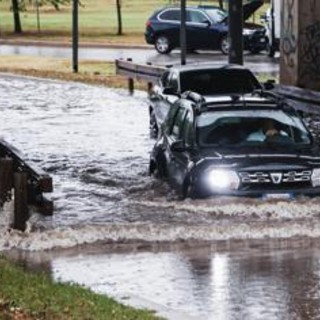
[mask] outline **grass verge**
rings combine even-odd
[[[80,82],[91,84],[102,85],[115,88],[128,88],[127,77],[116,75],[114,62],[105,62],[84,60],[79,62],[79,73],[72,73],[72,68],[70,60],[66,59],[62,59],[42,57],[14,56],[1,56],[0,63],[0,72],[4,72],[46,78]],[[136,81],[134,86],[138,89],[146,89],[146,84],[142,82]]]
[[[79,62],[79,73],[72,73],[72,68],[70,60],[64,59],[41,57],[15,56],[1,56],[0,63],[0,72],[4,72],[37,77],[79,82],[98,85],[102,85],[115,88],[128,88],[127,77],[116,75],[114,62],[105,62],[84,60]],[[278,82],[278,77],[273,77],[268,74],[259,74],[258,79],[263,82],[269,79],[273,79]],[[135,88],[141,90],[147,90],[147,84],[142,81],[135,81]]]
[[[36,319],[57,319],[61,320],[68,319],[92,319],[96,320],[103,319],[114,319],[116,320],[127,319],[147,320],[158,319],[151,311],[138,310],[124,306],[105,296],[96,294],[78,285],[56,283],[47,276],[43,274],[34,274],[26,272],[16,265],[10,262],[5,258],[0,256],[0,319],[19,319],[23,320]]]

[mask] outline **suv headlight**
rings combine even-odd
[[[320,169],[314,169],[312,174],[311,179],[313,187],[317,187],[320,186]]]
[[[249,36],[255,33],[255,30],[249,29],[243,29],[243,35]]]
[[[207,181],[209,185],[210,188],[214,190],[236,190],[238,189],[240,184],[240,180],[236,172],[235,171],[220,169],[212,169],[208,171],[207,176]],[[320,170],[319,172],[319,180],[320,178]]]

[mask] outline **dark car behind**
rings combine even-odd
[[[226,11],[214,6],[200,6],[198,7],[187,7],[186,12],[186,25],[187,47],[190,50],[205,49],[220,50],[227,55],[229,46],[228,39],[228,15]],[[148,44],[152,44],[159,53],[165,54],[180,46],[180,7],[167,7],[156,11],[152,15],[146,23],[145,39]],[[266,48],[266,31],[263,26],[246,22],[244,25],[243,35],[244,39],[244,48],[254,53],[258,53]],[[263,4],[263,0],[254,0],[249,3],[244,5],[243,12],[243,19],[246,20]]]
[[[241,66],[235,65],[226,65],[220,66],[209,64],[194,64],[196,65],[179,66],[173,67],[165,71],[159,81],[153,88],[149,97],[149,107],[151,135],[156,137],[170,108],[177,99],[186,91],[193,91],[205,96],[209,96],[229,94],[246,94],[262,88],[261,84],[250,70]]]

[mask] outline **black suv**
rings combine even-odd
[[[265,98],[271,94],[263,93],[261,90],[259,94],[239,95],[205,98],[193,92],[186,92],[181,99],[177,100],[171,108],[164,124],[163,132],[152,150],[150,162],[150,173],[158,177],[167,179],[172,186],[177,190],[180,196],[203,197],[214,195],[263,196],[271,198],[287,198],[301,194],[315,195],[320,193],[320,156],[319,149],[315,144],[310,133],[296,112],[284,102],[276,98]]]
[[[181,95],[184,91],[193,91],[205,96],[209,96],[227,94],[246,94],[258,89],[262,89],[262,86],[250,70],[238,65],[229,65],[221,66],[206,64],[194,64],[196,65],[178,66],[166,70],[162,75],[158,82],[153,88],[149,96],[150,132],[152,137],[157,137],[163,122],[170,108],[173,104]]]
[[[187,7],[186,12],[186,30],[187,48],[190,50],[202,49],[221,50],[224,55],[228,53],[229,46],[228,39],[228,15],[226,11],[214,6],[200,6],[198,7]],[[167,7],[156,11],[148,20],[146,24],[145,38],[147,43],[154,45],[156,50],[161,54],[165,54],[180,46],[180,7]],[[243,35],[244,39],[244,49],[256,53],[266,49],[267,42],[266,39],[266,29],[261,25],[246,22],[244,25]],[[244,5],[243,10],[243,19],[246,20],[263,4],[263,0],[254,0]]]

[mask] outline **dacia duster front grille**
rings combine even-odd
[[[241,180],[242,184],[271,184],[294,183],[305,183],[311,181],[312,170],[305,170],[303,171],[291,171],[267,172],[263,171],[255,172],[239,172],[239,176]]]

